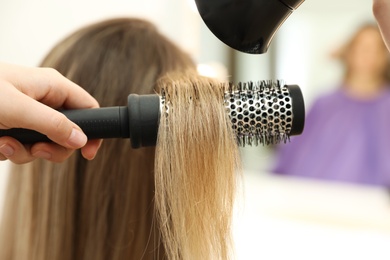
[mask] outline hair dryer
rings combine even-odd
[[[292,13],[296,9],[305,1],[303,0],[195,0],[200,14],[203,20],[213,34],[223,42],[232,48],[242,52],[253,54],[261,54],[266,52],[271,42],[273,37],[277,31],[284,22]]]

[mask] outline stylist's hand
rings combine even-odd
[[[382,34],[382,36],[385,42],[388,49],[390,50],[390,0],[373,0],[373,9],[374,15],[377,21]]]
[[[16,163],[24,163],[29,162],[37,158],[43,158],[55,162],[59,162],[63,161],[69,157],[75,149],[81,148],[81,152],[86,159],[94,159],[102,141],[96,140],[87,141],[87,137],[78,126],[69,120],[62,114],[54,109],[59,108],[73,109],[82,108],[96,108],[99,106],[96,100],[80,87],[64,77],[54,69],[44,68],[32,68],[0,63],[0,129],[19,128],[31,129],[47,135],[54,143],[39,143],[32,145],[23,145],[12,137],[0,137],[0,160],[9,160]]]

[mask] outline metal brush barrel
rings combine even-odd
[[[305,111],[302,93],[297,85],[283,85],[279,82],[261,82],[256,84],[254,83],[238,84],[237,86],[231,86],[230,90],[225,94],[225,106],[231,120],[232,126],[240,146],[264,144],[276,144],[280,142],[286,142],[291,135],[297,135],[302,133],[304,125]]]

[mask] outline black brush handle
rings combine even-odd
[[[156,145],[158,127],[160,114],[160,99],[158,95],[140,95],[132,94],[128,96],[128,106],[118,107],[111,107],[91,109],[68,110],[60,111],[80,127],[89,139],[127,138],[131,138],[131,147],[136,148],[147,146],[152,146]],[[48,137],[38,132],[31,130],[19,128],[0,130],[0,137],[5,136],[13,137],[23,144],[31,144],[39,142],[52,142]]]
[[[78,125],[83,131],[89,139],[112,138],[129,138],[129,120],[127,107],[110,107],[106,108],[91,109],[69,110],[61,111],[66,117]],[[12,128],[14,129],[0,130],[0,136],[9,136],[14,138],[24,144],[30,144],[38,142],[49,142],[51,141],[47,136],[35,131],[21,128]]]

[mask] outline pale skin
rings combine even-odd
[[[388,49],[390,50],[390,0],[373,0],[373,12],[376,19],[378,23],[378,25],[380,29],[384,40]]]
[[[32,68],[0,63],[0,129],[19,128],[25,128],[35,130],[48,136],[54,143],[38,143],[31,145],[24,145],[13,138],[9,137],[0,137],[0,160],[9,160],[18,164],[30,162],[37,158],[41,158],[55,162],[61,162],[67,159],[76,149],[80,149],[84,157],[89,160],[94,158],[101,144],[101,140],[92,140],[88,141],[86,136],[78,126],[69,120],[62,114],[55,110],[57,108],[76,109],[87,108],[95,108],[99,107],[98,102],[79,86],[64,77],[54,69],[44,68]]]

